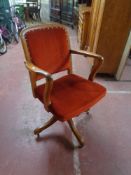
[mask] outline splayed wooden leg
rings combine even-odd
[[[67,121],[71,129],[78,141],[80,145],[79,147],[83,147],[84,146],[84,142],[79,133],[76,127],[75,126],[75,125],[72,119],[71,119]]]
[[[86,111],[86,114],[89,115],[89,111]]]
[[[90,113],[89,111],[91,110],[89,109],[85,111],[88,116]]]
[[[39,133],[46,129],[56,122],[57,120],[54,116],[40,128],[36,128],[34,131],[34,134],[38,136],[39,136]]]

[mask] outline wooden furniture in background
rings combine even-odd
[[[72,26],[73,29],[74,25],[74,0],[62,0],[61,3],[62,3],[61,8],[61,21],[64,25],[65,24]]]
[[[50,0],[50,19],[53,21],[59,22],[65,24],[72,26],[73,29],[74,25],[74,0]]]
[[[80,4],[79,7],[79,15],[78,30],[78,40],[80,47],[80,49],[85,50],[87,46],[88,34],[89,23],[90,17],[91,7],[89,7],[85,4]]]
[[[74,7],[74,11],[73,9],[74,13],[74,26],[75,26],[77,31],[78,31],[78,27],[79,15],[78,3],[75,2]]]
[[[21,3],[22,6],[23,4],[25,16],[26,21],[35,20],[41,21],[40,13],[41,7],[41,0],[27,0],[26,3]]]
[[[57,22],[61,22],[61,0],[50,0],[50,20],[53,21]]]
[[[91,5],[91,1],[93,0],[75,0],[80,4],[85,4],[90,6]]]
[[[87,44],[88,50],[91,51],[95,52],[104,56],[104,63],[99,72],[102,73],[107,73],[113,75],[115,75],[119,66],[126,43],[130,32],[131,26],[131,1],[129,0],[93,0],[91,13],[89,33],[89,40]]]

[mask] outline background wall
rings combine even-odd
[[[41,0],[41,13],[40,11],[42,21],[49,21],[50,20],[49,15],[49,0]]]

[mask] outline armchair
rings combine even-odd
[[[47,111],[52,113],[53,117],[43,126],[34,130],[34,134],[39,136],[39,133],[50,126],[58,120],[62,122],[67,121],[71,129],[79,143],[79,145],[81,148],[84,144],[83,140],[75,126],[72,118],[79,115],[82,112],[87,111],[98,102],[101,98],[105,96],[107,90],[103,86],[97,83],[93,82],[95,76],[99,68],[103,61],[103,57],[94,53],[90,53],[85,51],[71,50],[69,42],[68,34],[64,26],[57,24],[46,24],[24,29],[21,33],[21,39],[25,55],[25,65],[29,72],[32,88],[33,96],[41,101]],[[71,58],[71,54],[78,54],[82,55],[86,57],[92,57],[97,60],[92,68],[91,72],[89,76],[88,80],[77,75],[73,74]],[[52,74],[60,72],[66,70],[68,74],[56,80],[53,81]],[[46,80],[45,84],[39,85],[35,82],[43,78]]]

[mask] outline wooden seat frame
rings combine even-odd
[[[21,33],[21,39],[25,55],[25,65],[29,72],[31,82],[33,95],[36,99],[35,90],[36,86],[37,87],[36,83],[37,79],[36,78],[36,74],[42,75],[45,80],[46,80],[44,94],[43,92],[44,105],[45,109],[49,112],[50,112],[49,107],[51,104],[51,92],[53,85],[53,80],[52,75],[48,72],[34,65],[31,61],[30,54],[27,45],[26,41],[25,34],[31,30],[35,30],[43,28],[55,27],[60,27],[64,28],[65,32],[67,32],[65,28],[61,25],[57,24],[43,24],[45,25],[34,26],[36,27],[31,27],[24,29]],[[103,57],[100,55],[85,51],[79,50],[74,50],[70,49],[70,55],[72,54],[76,54],[81,55],[88,58],[89,57],[91,57],[97,60],[93,66],[92,67],[91,72],[88,79],[91,81],[93,81],[97,72],[102,64],[103,62]],[[83,140],[78,131],[72,119],[71,119],[67,121],[72,131],[79,143],[79,147],[82,147],[84,144]],[[53,115],[53,117],[46,123],[41,127],[34,130],[34,134],[39,136],[39,133],[49,127],[57,121],[57,117]],[[72,65],[70,70],[68,70],[68,74],[70,74],[74,71],[72,71]],[[67,35],[68,37],[68,32]],[[71,60],[71,55],[70,58]],[[87,110],[89,110],[88,108]]]

